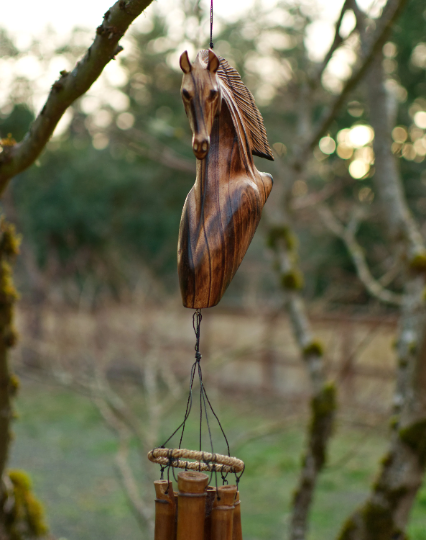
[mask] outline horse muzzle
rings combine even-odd
[[[210,138],[198,138],[194,137],[192,145],[194,154],[197,159],[202,160],[206,157],[210,147]]]

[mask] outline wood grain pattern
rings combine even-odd
[[[183,306],[191,308],[205,308],[214,306],[219,302],[235,274],[251,242],[261,217],[262,210],[272,188],[272,175],[259,172],[254,165],[252,154],[273,160],[272,153],[268,144],[262,118],[254,102],[254,98],[242,82],[238,72],[210,50],[200,52],[192,65],[186,52],[182,54],[180,64],[184,73],[181,91],[184,105],[193,134],[192,147],[197,160],[197,170],[195,183],[188,195],[183,210],[178,239],[178,270]]]

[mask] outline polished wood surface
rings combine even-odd
[[[233,535],[232,540],[242,540],[242,535],[241,512],[241,504],[239,496],[239,492],[237,491],[234,504],[233,523]]]
[[[201,51],[192,65],[186,52],[181,55],[180,64],[184,73],[181,91],[184,105],[193,134],[192,145],[197,161],[195,184],[189,193],[184,205],[179,232],[178,249],[178,270],[183,306],[191,308],[205,308],[214,306],[219,302],[235,274],[249,246],[260,220],[262,210],[272,188],[272,175],[259,172],[254,165],[253,154],[273,160],[262,118],[254,102],[254,98],[242,82],[238,72],[228,64],[226,60],[215,55],[213,51]]]
[[[211,540],[233,540],[234,509],[234,505],[237,488],[236,486],[225,485],[218,488],[215,501],[214,500],[211,516]]]
[[[207,490],[206,506],[205,511],[205,527],[204,540],[211,540],[211,515],[213,506],[216,496],[216,488],[208,485]]]
[[[159,480],[154,482],[155,492],[156,492],[155,511],[155,525],[154,540],[176,540],[176,526],[177,512],[176,501],[174,496],[172,483],[165,480]]]
[[[192,472],[183,472],[178,474],[178,512],[177,535],[177,540],[204,540],[206,497],[207,497],[206,488],[209,480],[208,476],[202,473]]]

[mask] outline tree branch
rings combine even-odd
[[[167,167],[184,172],[195,174],[195,160],[190,160],[180,155],[168,146],[162,143],[153,137],[152,134],[148,134],[139,129],[132,129],[129,134],[128,143],[131,148],[140,155],[161,163]],[[148,145],[148,149],[134,142],[134,138]]]
[[[392,125],[384,83],[384,73],[382,67],[382,52],[378,51],[368,78],[368,94],[371,124],[375,131],[374,151],[376,156],[375,163],[376,170],[373,181],[382,204],[383,216],[392,244],[404,248],[404,291],[397,343],[397,379],[394,400],[393,432],[388,452],[381,462],[378,477],[369,496],[361,508],[352,514],[343,528],[338,540],[372,540],[378,538],[404,538],[411,508],[422,482],[426,466],[426,311],[424,303],[424,293],[426,282],[426,261],[425,248],[417,224],[409,211],[400,176],[390,149],[390,136]]]
[[[85,55],[77,64],[72,72],[61,72],[60,78],[53,84],[45,105],[31,126],[25,137],[21,142],[11,146],[4,146],[0,158],[0,195],[4,192],[10,179],[30,166],[38,157],[47,143],[60,119],[66,110],[74,101],[85,93],[97,79],[106,65],[123,49],[117,44],[136,17],[150,4],[152,0],[119,0],[105,13],[103,22],[97,29],[97,36]]]
[[[282,287],[285,292],[285,300],[294,335],[306,365],[311,382],[312,389],[311,410],[306,449],[297,487],[295,491],[292,503],[292,511],[289,534],[290,540],[305,540],[308,532],[308,519],[318,478],[326,463],[327,451],[328,444],[332,434],[336,407],[335,387],[331,384],[327,383],[324,372],[324,352],[321,343],[313,337],[311,327],[300,291],[303,286],[303,279],[297,264],[296,239],[289,225],[270,227],[268,242],[275,255],[274,265],[278,270]]]
[[[336,96],[332,102],[322,115],[313,130],[313,134],[307,142],[302,147],[300,153],[295,159],[299,165],[304,160],[306,156],[315,146],[321,137],[327,130],[335,118],[338,112],[350,93],[364,77],[377,52],[380,51],[388,36],[393,24],[399,16],[408,0],[388,0],[381,17],[377,22],[376,27],[369,39],[366,48],[366,52],[363,56],[358,67],[347,81],[340,94]]]
[[[333,41],[315,77],[314,81],[314,85],[313,90],[320,83],[322,76],[328,64],[334,53],[344,41],[340,34],[340,29],[344,15],[351,7],[355,0],[345,0],[335,26],[335,32]]]
[[[318,212],[325,226],[334,234],[343,240],[353,262],[358,276],[370,294],[384,303],[401,306],[402,304],[402,296],[386,289],[373,277],[367,264],[363,250],[356,240],[355,235],[357,224],[353,222],[350,226],[344,227],[333,214],[329,208],[323,205],[318,208]]]

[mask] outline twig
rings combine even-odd
[[[156,161],[160,161],[164,165],[170,168],[179,170],[183,172],[187,172],[195,174],[195,159],[192,161],[178,154],[167,145],[162,143],[151,134],[148,134],[139,129],[131,129],[128,134],[128,143],[131,148],[138,153],[143,156]],[[148,149],[134,142],[137,139],[147,145]]]
[[[143,528],[147,526],[152,529],[152,513],[140,496],[136,481],[128,462],[128,449],[130,434],[126,427],[122,423],[113,412],[105,401],[97,396],[93,396],[92,400],[103,418],[112,431],[117,435],[119,445],[119,449],[116,456],[116,463],[120,480],[133,511],[138,521]]]
[[[346,82],[341,92],[337,95],[329,106],[324,112],[319,120],[313,130],[313,134],[310,138],[302,147],[300,153],[296,156],[295,160],[299,167],[306,157],[306,156],[315,146],[321,137],[328,129],[335,118],[338,112],[350,93],[358,84],[363,78],[372,62],[377,51],[380,51],[387,38],[393,24],[403,10],[407,0],[388,0],[381,17],[376,23],[376,27],[370,38],[366,48],[366,53],[363,57],[358,67]]]
[[[340,34],[340,29],[343,18],[346,12],[350,9],[352,9],[352,4],[356,2],[353,0],[345,0],[341,10],[337,21],[335,27],[335,32],[333,41],[315,77],[314,82],[313,89],[315,89],[320,82],[323,74],[328,64],[334,53],[344,41]]]
[[[310,193],[305,196],[291,199],[291,210],[300,210],[311,207],[315,206],[331,197],[340,191],[350,183],[352,183],[352,180],[347,180],[327,183],[320,191],[314,193]]]
[[[27,168],[35,161],[46,145],[60,119],[66,110],[74,101],[85,93],[97,79],[106,65],[123,49],[118,43],[136,17],[150,4],[152,0],[119,0],[105,13],[103,22],[97,29],[97,34],[94,41],[83,58],[79,61],[72,72],[61,72],[60,78],[53,84],[45,105],[31,126],[25,137],[21,142],[11,146],[3,147],[3,151],[0,155],[0,194],[3,193],[10,179]]]
[[[373,277],[366,261],[364,253],[362,249],[356,240],[354,230],[356,227],[353,221],[351,226],[345,228],[337,219],[328,207],[321,205],[317,210],[323,222],[327,228],[337,236],[343,240],[355,266],[358,276],[370,294],[384,303],[401,306],[402,302],[402,296],[386,289]]]

